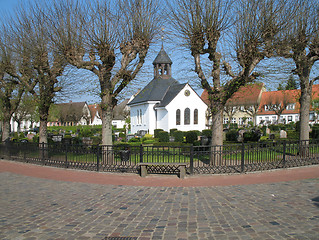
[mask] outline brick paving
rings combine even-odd
[[[9,172],[0,172],[0,239],[131,239],[258,239],[319,239],[319,178],[282,182],[244,185],[222,186],[185,187],[157,187],[118,185],[107,185],[78,182],[71,182],[31,177]]]

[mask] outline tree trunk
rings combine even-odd
[[[48,143],[47,134],[47,121],[43,119],[40,120],[39,135],[39,143],[43,143],[47,144]]]
[[[113,109],[112,102],[112,98],[110,95],[106,95],[102,97],[102,101],[101,105],[102,114],[101,118],[102,122],[102,145],[112,145],[112,113]]]
[[[310,86],[308,87],[302,87],[301,90],[301,94],[299,102],[300,102],[300,128],[299,139],[300,141],[309,140],[309,117],[310,105],[311,101],[312,87]]]
[[[216,107],[215,111],[212,114],[212,132],[211,151],[211,155],[210,159],[211,165],[221,165],[222,157],[223,134],[223,107]]]
[[[2,136],[2,142],[5,142],[8,138],[9,140],[10,130],[10,118],[8,119],[3,119]]]

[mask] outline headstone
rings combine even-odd
[[[35,135],[36,134],[29,133],[31,134],[27,134],[27,138],[30,140],[32,140]]]
[[[247,131],[244,129],[240,130],[238,132],[238,137],[237,141],[240,142],[242,142],[244,139],[244,133]]]
[[[270,134],[271,132],[271,131],[267,126],[266,130],[266,134]]]
[[[287,132],[283,130],[281,130],[280,133],[280,138],[287,138]]]
[[[53,135],[52,138],[53,141],[56,142],[61,142],[63,137],[62,135]]]

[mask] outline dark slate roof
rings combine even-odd
[[[156,104],[155,107],[164,107],[168,105],[176,96],[181,90],[185,87],[186,83],[182,84],[179,84],[171,86],[170,86],[163,99],[161,102]]]
[[[179,84],[175,79],[171,78],[166,79],[164,78],[159,77],[154,79],[142,90],[139,93],[129,104],[130,105],[143,102],[152,101],[162,101],[164,97],[170,86]]]
[[[157,56],[153,62],[153,65],[158,64],[163,64],[167,63],[168,64],[172,64],[172,60],[170,59],[168,55],[165,51],[163,47],[162,47],[160,51]]]
[[[114,107],[113,112],[113,120],[124,120],[129,113],[127,109],[126,108],[127,104],[129,100],[130,99],[125,99],[125,100],[121,102],[121,103]]]

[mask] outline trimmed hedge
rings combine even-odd
[[[198,138],[198,132],[196,131],[188,131],[186,134],[186,143],[189,143],[194,144],[195,140],[196,142]]]
[[[174,131],[173,133],[173,137],[175,138],[174,142],[178,142],[182,143],[184,140],[184,132],[180,131]]]
[[[169,142],[169,133],[164,131],[161,131],[157,133],[159,141],[160,142]]]

